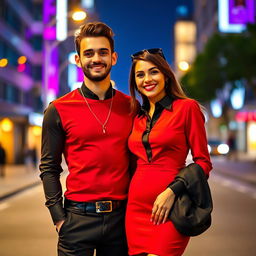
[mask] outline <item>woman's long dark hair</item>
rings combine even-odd
[[[176,78],[171,68],[167,62],[163,57],[158,54],[152,54],[146,51],[144,53],[134,58],[131,66],[129,82],[130,94],[132,98],[131,103],[131,107],[132,111],[136,111],[139,109],[138,102],[136,99],[136,95],[137,87],[135,79],[135,67],[138,60],[141,60],[153,63],[164,75],[165,77],[165,88],[166,94],[176,99],[183,99],[188,98]],[[143,105],[149,106],[149,102],[147,97],[142,94],[139,95],[142,97]]]

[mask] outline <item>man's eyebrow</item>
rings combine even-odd
[[[107,48],[101,48],[97,49],[96,50],[94,49],[87,49],[83,51],[85,52],[92,51],[105,50],[109,51],[109,49]]]
[[[98,50],[105,50],[110,51],[108,48],[101,48]]]

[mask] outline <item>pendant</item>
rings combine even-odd
[[[106,133],[106,129],[105,126],[102,126],[102,130],[104,134]]]

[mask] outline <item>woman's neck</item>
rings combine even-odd
[[[151,118],[152,118],[153,115],[155,110],[155,103],[150,101],[149,102],[150,104],[149,113],[148,113]]]

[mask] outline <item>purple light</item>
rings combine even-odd
[[[229,24],[241,24],[254,23],[254,0],[229,0]]]
[[[55,0],[44,0],[43,18],[43,22],[44,24],[48,24],[51,20],[52,17],[55,16],[56,16],[56,5]]]
[[[50,60],[51,60],[48,67],[48,90],[54,92],[56,97],[57,95],[59,90],[58,83],[58,49],[56,48],[55,47],[52,51]]]
[[[82,69],[77,67],[77,80],[78,82],[82,82],[84,78],[84,75]]]
[[[27,28],[25,32],[25,36],[26,40],[27,40],[31,39],[32,35],[32,32],[30,28]]]
[[[56,26],[55,28],[56,23],[54,24],[50,24],[53,18],[54,19],[56,16],[56,5],[55,0],[44,0],[43,16],[43,20],[44,26],[43,36],[45,40],[55,40],[56,38]],[[50,25],[52,26],[49,26]]]
[[[44,0],[43,15],[43,25],[44,23],[43,37],[45,42],[43,56],[44,54],[44,83],[45,89],[44,93],[45,93],[44,97],[47,98],[51,94],[52,97],[57,97],[59,89],[58,78],[58,49],[52,47],[52,45],[56,39],[56,22],[54,22],[56,18],[56,0]]]
[[[55,40],[56,38],[56,28],[54,27],[46,27],[44,30],[43,34],[44,40]]]

